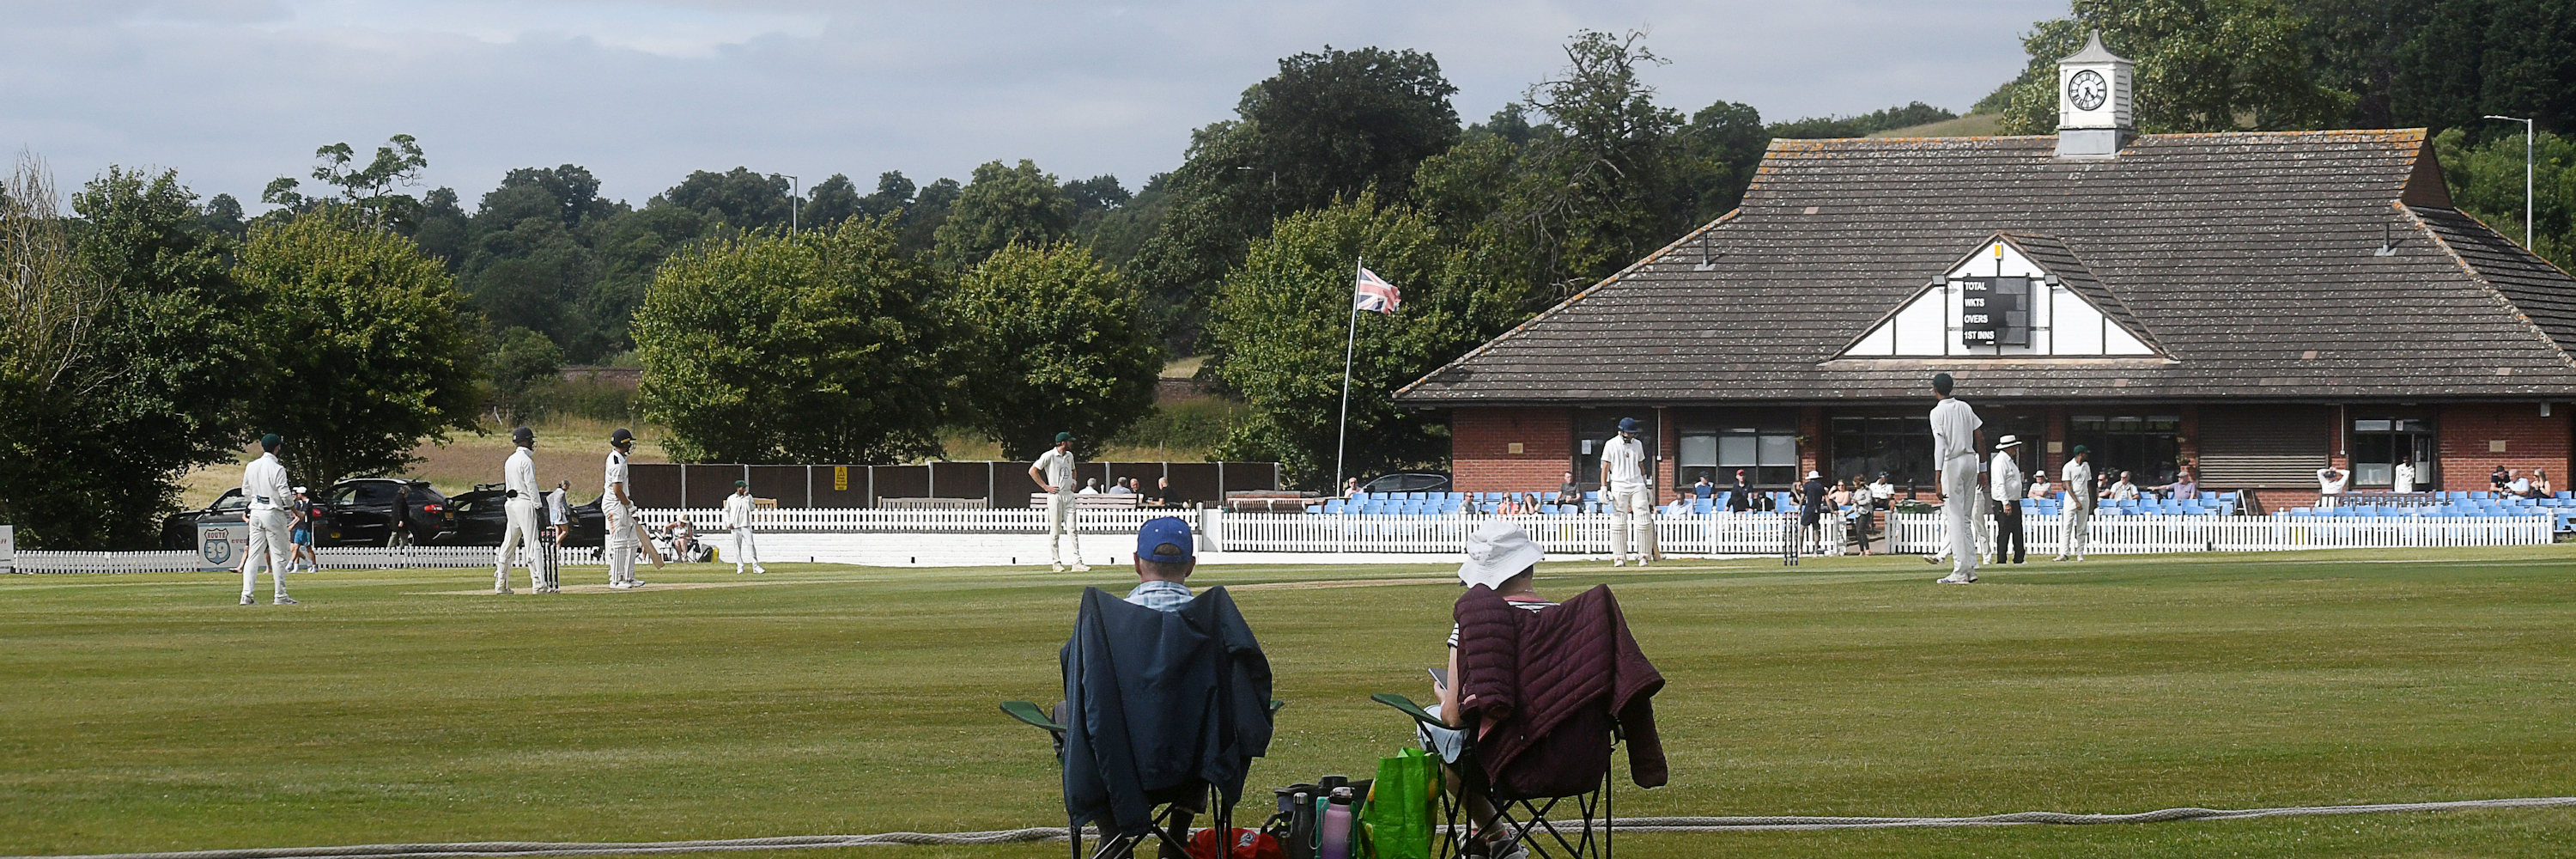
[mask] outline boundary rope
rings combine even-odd
[[[451,857],[571,856],[716,852],[898,845],[986,845],[1066,840],[1067,830],[1059,826],[953,833],[895,833],[648,842],[475,842],[394,844],[4,857],[0,859],[441,859]],[[2576,796],[2244,809],[2172,808],[2133,814],[2079,814],[2038,811],[1964,817],[1829,817],[1825,816],[1639,817],[1617,819],[1616,830],[1637,833],[1759,831],[2055,825],[2139,824],[2202,820],[2231,820],[2276,817],[2449,811],[2478,809],[2576,807]]]

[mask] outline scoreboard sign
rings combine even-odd
[[[1963,344],[1969,346],[2027,346],[2030,342],[2031,279],[2026,277],[1980,277],[1963,279],[1961,287],[1961,324]]]

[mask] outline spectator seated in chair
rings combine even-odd
[[[1063,770],[1062,788],[1077,857],[1082,826],[1097,823],[1104,839],[1096,857],[1123,859],[1145,840],[1163,841],[1163,856],[1183,856],[1193,818],[1212,811],[1216,826],[1231,827],[1231,808],[1239,800],[1251,759],[1265,755],[1278,702],[1271,700],[1271,673],[1264,654],[1227,592],[1221,587],[1194,595],[1185,583],[1194,566],[1194,540],[1185,521],[1161,516],[1140,527],[1135,562],[1139,583],[1123,601],[1093,587],[1084,590],[1073,635],[1060,652],[1065,699],[1045,714],[1027,702],[1004,702],[1005,713],[1054,733]]]

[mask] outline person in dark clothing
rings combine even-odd
[[[1536,566],[1544,552],[1515,525],[1503,520],[1490,520],[1468,538],[1466,557],[1457,574],[1465,586],[1490,592],[1511,607],[1534,612],[1558,605],[1537,594],[1534,585]],[[1454,786],[1484,842],[1483,856],[1509,857],[1511,845],[1499,843],[1507,828],[1500,826],[1490,797],[1475,789],[1452,768],[1446,783]],[[1437,684],[1434,691],[1439,703],[1433,711],[1453,730],[1464,725],[1460,701],[1460,642],[1463,626],[1454,626],[1448,640],[1447,682]],[[1425,737],[1447,765],[1456,765],[1463,746],[1463,731],[1451,730],[1443,732],[1427,732]]]
[[[1566,472],[1555,502],[1559,505],[1577,505],[1583,503],[1583,495],[1579,485],[1575,480],[1575,475],[1571,472]]]
[[[1828,498],[1830,488],[1819,471],[1811,470],[1806,474],[1806,480],[1799,488],[1797,499],[1800,506],[1801,532],[1812,546],[1821,539],[1821,523],[1823,515],[1829,505]]]
[[[1063,792],[1071,827],[1097,822],[1105,834],[1142,835],[1152,830],[1152,807],[1166,802],[1197,812],[1211,785],[1229,808],[1239,800],[1251,758],[1264,756],[1271,737],[1271,671],[1256,639],[1224,588],[1216,586],[1166,610],[1132,604],[1097,588],[1085,588],[1074,634],[1060,652],[1066,698],[1055,720],[1064,726]],[[1188,818],[1176,814],[1174,843],[1186,843]]]
[[[1728,511],[1734,513],[1744,513],[1751,512],[1754,501],[1753,492],[1743,469],[1737,469],[1734,473],[1734,484],[1728,502]]]

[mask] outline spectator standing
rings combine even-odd
[[[569,502],[569,480],[559,480],[557,489],[547,497],[548,520],[552,530],[554,540],[559,546],[568,535],[573,523]]]
[[[314,553],[314,537],[315,507],[305,486],[293,487],[295,521],[290,540],[294,557],[290,565],[303,572],[310,572],[318,567],[318,559]]]
[[[1747,480],[1747,474],[1742,468],[1734,472],[1734,485],[1728,500],[1728,511],[1732,513],[1747,513],[1752,511],[1754,501],[1752,492]]]
[[[1872,485],[1855,480],[1847,482],[1853,484],[1848,494],[1847,502],[1850,506],[1850,530],[1862,556],[1870,555],[1870,534],[1874,521],[1874,512],[1877,495]]]
[[[1074,480],[1077,459],[1071,451],[1073,436],[1069,431],[1056,434],[1054,447],[1040,457],[1029,469],[1029,475],[1048,496],[1046,506],[1049,522],[1049,546],[1053,572],[1066,571],[1060,544],[1069,543],[1074,557],[1072,568],[1075,572],[1087,572],[1090,568],[1082,561],[1075,515]]]
[[[744,565],[748,562],[754,574],[765,574],[765,568],[757,557],[756,540],[752,519],[756,504],[745,481],[736,480],[734,493],[725,500],[723,508],[726,523],[733,539],[733,549],[730,553],[738,575],[743,572]]]
[[[2082,445],[2072,447],[2070,458],[2062,467],[2060,477],[2068,488],[2063,517],[2064,532],[2060,549],[2054,560],[2065,561],[2072,555],[2073,560],[2081,561],[2089,544],[2089,522],[2098,503],[2098,496],[2089,489],[2095,484],[2094,471],[2089,461],[2089,447]]]
[[[1652,552],[1649,534],[1653,528],[1654,506],[1644,471],[1647,466],[1645,447],[1636,434],[1641,428],[1641,423],[1632,417],[1619,420],[1617,435],[1606,442],[1601,455],[1600,466],[1612,515],[1612,551],[1614,568],[1625,563],[1632,551],[1638,564],[1645,565]]]
[[[2416,491],[2417,472],[2410,460],[2401,458],[2395,465],[2393,470],[2392,491],[2398,493],[2411,493]]]
[[[1928,416],[1934,439],[1934,460],[1940,477],[1947,542],[1953,561],[1953,572],[1937,581],[1949,584],[1975,583],[1978,549],[1975,543],[1974,523],[1980,489],[1978,458],[1982,421],[1968,404],[1952,396],[1954,378],[1942,372],[1931,379],[1937,403]]]
[[[394,512],[389,525],[387,542],[389,547],[404,547],[412,544],[411,529],[412,510],[411,497],[411,486],[409,481],[404,481],[397,484],[394,505]]]
[[[2022,499],[2025,494],[2024,479],[2017,458],[2020,441],[2015,435],[2005,434],[1999,439],[1989,471],[1996,526],[1994,555],[1995,563],[2025,564],[2026,547],[2022,518]]]
[[[2318,469],[2316,473],[2320,488],[2320,494],[2317,506],[2321,508],[2332,508],[2338,506],[2340,497],[2349,485],[2350,474],[2330,466]]]
[[[263,455],[245,466],[241,488],[245,503],[250,542],[242,570],[241,605],[253,605],[256,575],[263,566],[270,572],[274,605],[298,604],[287,593],[283,580],[294,559],[291,532],[297,522],[294,501],[286,470],[275,454],[282,446],[282,437],[271,432],[260,439]]]
[[[1800,485],[1797,495],[1797,500],[1800,506],[1800,521],[1802,538],[1812,545],[1822,540],[1821,526],[1822,518],[1827,509],[1832,506],[1831,489],[1817,470],[1809,470],[1806,475],[1806,480]]]

